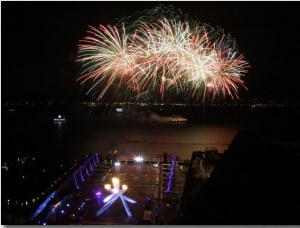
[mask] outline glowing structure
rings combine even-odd
[[[163,192],[167,193],[171,192],[172,180],[173,182],[175,172],[176,156],[176,154],[173,154],[172,156],[172,160],[171,164],[170,173],[168,175],[168,180],[167,189]]]
[[[122,202],[129,219],[133,219],[131,212],[126,202],[127,201],[131,203],[137,203],[134,200],[123,195],[126,191],[128,187],[126,186],[128,185],[122,185],[122,189],[120,189],[119,180],[120,179],[113,177],[115,178],[112,178],[113,187],[112,189],[110,184],[106,184],[105,186],[105,190],[106,189],[112,193],[104,199],[103,202],[106,203],[96,214],[96,216],[99,216],[100,215],[107,209],[119,198],[120,198]]]
[[[78,169],[74,171],[73,176],[76,188],[77,189],[81,188],[80,187],[77,178],[77,174],[79,173],[81,181],[83,182],[85,181],[84,174],[82,171],[84,169],[86,173],[86,177],[90,176],[89,170],[91,172],[95,171],[93,167],[96,167],[99,162],[99,159],[98,154],[99,153],[95,152],[85,161],[83,165],[79,166],[79,168]]]
[[[201,98],[203,102],[207,94],[212,94],[212,98],[218,95],[229,96],[233,99],[237,97],[238,85],[245,87],[241,76],[245,75],[249,66],[243,55],[239,55],[236,42],[230,35],[226,35],[222,29],[215,29],[208,25],[190,20],[179,11],[174,11],[172,7],[167,7],[160,5],[158,7],[138,13],[132,17],[122,18],[113,26],[109,25],[105,26],[101,25],[97,28],[90,26],[86,37],[79,41],[77,62],[81,64],[81,74],[76,81],[88,85],[89,89],[87,93],[93,92],[97,100],[103,99],[105,94],[112,99],[123,95],[124,99],[142,99],[147,100],[160,98],[160,100],[180,99],[188,100]]]

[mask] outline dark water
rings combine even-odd
[[[85,158],[88,153],[97,151],[102,152],[114,147],[119,150],[127,150],[135,154],[145,154],[154,153],[159,154],[176,152],[182,159],[190,159],[193,151],[204,150],[205,146],[218,146],[221,153],[228,146],[238,132],[243,130],[264,129],[276,130],[281,133],[288,129],[295,128],[298,124],[296,120],[299,112],[288,112],[282,109],[278,110],[264,110],[254,111],[248,108],[233,109],[229,110],[223,107],[211,109],[207,108],[203,114],[203,109],[198,108],[184,111],[181,109],[177,110],[168,108],[167,112],[163,112],[165,108],[160,108],[154,111],[160,115],[170,115],[174,113],[186,116],[191,120],[186,123],[175,124],[160,120],[152,123],[148,109],[124,111],[121,115],[112,109],[99,110],[72,106],[73,107],[15,107],[13,112],[10,107],[2,109],[1,140],[1,166],[5,164],[9,167],[8,171],[2,168],[2,201],[8,198],[20,202],[34,198],[74,165],[75,160],[79,161]],[[59,114],[65,114],[68,119],[67,123],[53,123],[53,118]],[[23,165],[20,160],[27,157]]]

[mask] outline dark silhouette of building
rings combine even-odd
[[[299,214],[300,208],[300,147],[299,134],[293,132],[289,134],[282,132],[276,134],[273,132],[241,132],[237,134],[212,173],[203,186],[196,194],[191,204],[183,214],[180,224],[189,225],[296,225],[300,225],[300,218]]]

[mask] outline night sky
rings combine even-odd
[[[12,100],[24,99],[39,100],[72,100],[86,96],[80,90],[80,85],[75,81],[77,69],[74,63],[77,50],[78,40],[85,36],[88,25],[94,26],[112,24],[116,18],[131,15],[135,12],[151,8],[159,4],[172,5],[176,8],[181,8],[184,13],[188,13],[190,19],[208,23],[214,27],[219,26],[236,39],[240,51],[251,66],[247,74],[243,79],[249,90],[240,88],[239,93],[240,98],[259,98],[274,99],[287,98],[293,100],[300,99],[299,81],[300,51],[299,39],[300,29],[299,4],[295,2],[207,2],[192,1],[188,2],[154,2],[114,2],[11,2],[1,1],[1,90],[2,102]]]

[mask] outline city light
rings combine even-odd
[[[138,156],[134,158],[134,161],[138,163],[139,163],[143,162],[143,158],[140,156]]]

